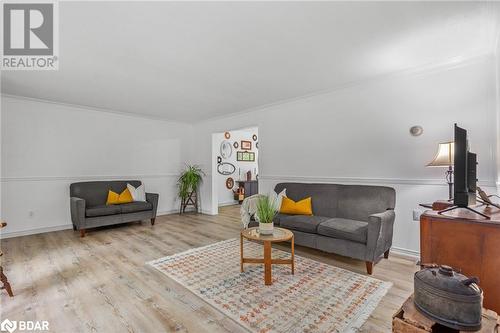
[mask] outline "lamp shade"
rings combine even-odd
[[[438,151],[436,155],[433,160],[429,163],[428,162],[427,166],[434,167],[446,167],[453,166],[454,162],[454,142],[448,142],[444,143],[439,143],[438,147]]]

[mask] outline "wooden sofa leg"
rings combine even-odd
[[[83,237],[81,238],[85,237],[85,232],[86,230],[85,229],[81,229],[80,232],[80,237]]]
[[[152,218],[151,221],[151,225],[154,225],[155,223],[155,219],[157,218]]]
[[[384,251],[384,258],[387,259],[389,258],[389,254],[390,250],[389,248],[385,253]]]
[[[373,262],[366,261],[366,268],[368,275],[372,275],[373,269]]]

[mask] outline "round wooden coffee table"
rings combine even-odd
[[[294,274],[294,236],[292,232],[286,229],[275,227],[272,235],[261,235],[257,227],[253,227],[241,231],[240,236],[240,250],[241,258],[240,262],[241,268],[241,272],[244,272],[244,263],[264,263],[264,277],[265,285],[272,285],[272,264],[287,264],[291,265],[291,273]],[[263,242],[264,250],[264,258],[244,258],[243,238],[250,240],[261,242]],[[273,242],[280,242],[287,241],[291,240],[291,259],[272,259],[271,255]]]

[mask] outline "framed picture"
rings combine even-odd
[[[226,179],[226,187],[227,189],[231,189],[232,190],[234,186],[234,182],[233,178],[230,177]]]
[[[253,142],[249,141],[242,140],[240,144],[242,150],[251,150],[252,148],[252,143]]]
[[[233,144],[233,147],[236,149],[238,149],[239,145],[237,141],[236,140]]]
[[[229,132],[225,132],[224,135],[224,136],[226,139],[230,139],[231,136]]]
[[[237,161],[248,162],[254,162],[255,160],[255,154],[254,152],[242,151],[238,151],[237,154]]]
[[[257,141],[257,135],[255,134],[254,133],[252,137],[253,141]]]

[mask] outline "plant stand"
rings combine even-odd
[[[193,191],[189,193],[189,194],[186,198],[181,200],[180,212],[179,213],[180,215],[183,214],[188,206],[192,206],[195,208],[195,212],[198,213],[198,198],[197,191]]]

